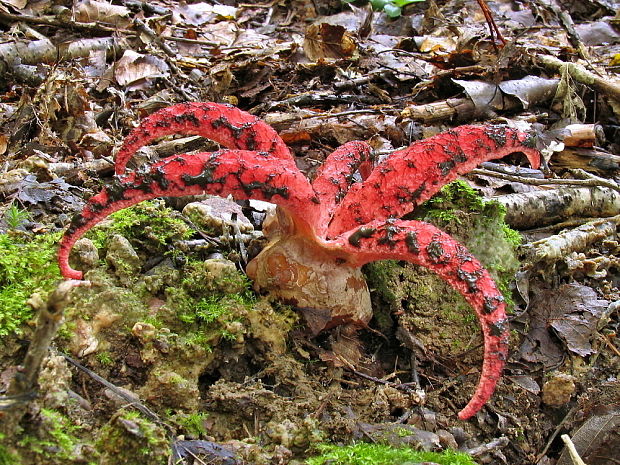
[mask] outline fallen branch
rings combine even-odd
[[[572,230],[568,231],[528,244],[526,248],[529,258],[532,263],[537,263],[542,261],[551,262],[566,258],[571,253],[585,250],[591,245],[607,237],[614,235],[617,227],[620,223],[620,215],[614,217],[587,223]]]
[[[7,24],[15,22],[22,22],[30,24],[49,26],[66,29],[70,29],[98,33],[106,32],[107,33],[114,33],[125,32],[132,35],[134,34],[129,31],[121,31],[117,28],[94,23],[86,23],[73,21],[69,18],[58,19],[51,17],[37,17],[21,14],[13,14],[0,10],[0,22]]]
[[[563,178],[553,179],[540,179],[504,174],[497,171],[493,171],[486,169],[474,169],[469,173],[485,176],[496,177],[496,178],[508,180],[514,182],[519,182],[525,184],[542,186],[543,185],[559,185],[578,186],[605,187],[614,190],[620,193],[620,185],[614,182],[598,177],[589,174],[586,179],[567,179]],[[583,177],[583,170],[572,170],[578,172]]]
[[[534,59],[541,66],[559,73],[563,67],[567,67],[568,71],[573,79],[581,83],[589,86],[601,93],[619,102],[620,102],[620,84],[613,80],[611,76],[603,77],[597,75],[589,71],[583,66],[579,64],[564,62],[557,58],[547,55],[536,55]]]
[[[50,40],[46,39],[31,41],[17,41],[4,43],[0,44],[0,75],[6,72],[9,67],[9,62],[11,69],[18,64],[25,65],[37,65],[43,63],[54,63],[63,60],[67,60],[88,57],[92,51],[104,50],[108,54],[114,53],[119,54],[122,50],[121,42],[114,38],[94,38],[92,39],[83,39],[59,45],[53,44]]]
[[[522,230],[549,225],[573,217],[593,217],[597,218],[614,216],[620,212],[620,192],[609,188],[596,186],[591,188],[585,187],[578,188],[570,187],[499,196],[492,199],[506,206],[507,213],[505,220],[511,227]]]
[[[504,447],[510,443],[510,440],[504,436],[500,436],[502,437],[496,438],[488,443],[469,449],[466,452],[472,456],[477,457],[488,453],[492,451],[500,449]]]
[[[552,160],[555,168],[575,169],[577,168],[587,170],[591,172],[603,173],[607,172],[620,170],[620,156],[609,153],[596,148],[567,147],[563,151],[555,153]]]
[[[556,93],[559,81],[555,79],[545,79],[533,76],[527,76],[521,79],[504,81],[498,84],[484,81],[469,81],[453,79],[453,82],[461,86],[466,94],[466,98],[451,99],[422,105],[412,105],[406,108],[400,115],[404,118],[427,123],[449,120],[455,120],[461,122],[475,118],[485,118],[498,112],[523,109],[550,100]]]
[[[587,465],[581,458],[575,447],[575,446],[570,438],[567,434],[562,434],[561,438],[565,445],[568,450],[569,454],[574,465]]]

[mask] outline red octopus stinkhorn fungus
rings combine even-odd
[[[82,279],[82,273],[69,266],[70,249],[84,233],[113,212],[155,197],[192,195],[205,193],[242,199],[257,199],[277,203],[277,218],[264,228],[270,241],[267,247],[249,263],[247,271],[258,287],[299,306],[323,313],[323,320],[313,325],[314,332],[343,322],[363,327],[371,318],[370,298],[360,267],[368,262],[387,259],[405,260],[432,270],[459,292],[474,309],[481,325],[484,341],[484,359],[479,383],[471,400],[459,414],[460,419],[467,419],[477,412],[493,393],[508,353],[508,326],[503,298],[489,274],[467,250],[448,235],[430,224],[399,219],[437,192],[442,186],[484,161],[516,152],[524,152],[533,167],[539,166],[539,156],[530,135],[503,125],[483,126],[462,126],[414,144],[393,154],[373,169],[370,146],[362,142],[348,142],[329,156],[312,183],[299,171],[289,150],[275,131],[257,118],[231,106],[212,103],[185,103],[171,106],[148,116],[126,139],[116,159],[116,171],[120,176],[89,200],[83,211],[74,218],[60,243],[59,260],[61,272],[65,278]],[[127,162],[138,148],[161,136],[175,133],[203,135],[223,145],[227,149],[209,153],[175,155],[162,160],[143,170],[124,175]],[[353,183],[354,172],[360,172],[365,180]]]

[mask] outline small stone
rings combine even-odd
[[[214,291],[230,294],[242,292],[246,289],[246,284],[242,276],[236,268],[234,262],[224,259],[208,259],[203,262],[205,277],[213,288]]]
[[[207,230],[213,234],[220,235],[224,233],[224,229],[230,230],[234,225],[238,226],[241,233],[247,233],[253,231],[253,227],[249,220],[245,217],[240,206],[231,200],[215,196],[199,202],[193,202],[187,205],[183,210],[183,214],[190,218],[196,225]]]
[[[571,375],[563,373],[554,373],[545,383],[543,387],[542,402],[551,406],[561,406],[567,404],[570,400],[575,390],[575,378]]]
[[[91,240],[85,238],[81,238],[75,244],[71,255],[76,261],[79,268],[86,271],[95,267],[99,261],[99,256],[97,248]]]
[[[73,354],[78,357],[83,357],[95,352],[99,346],[99,341],[96,337],[92,323],[81,318],[78,318],[75,323],[75,329],[73,332],[73,336],[70,345],[70,349]]]
[[[458,450],[458,444],[454,436],[449,432],[445,430],[441,429],[436,431],[437,436],[438,435],[440,443],[442,447],[454,450]]]
[[[136,322],[132,328],[132,334],[143,344],[144,344],[154,339],[157,333],[157,329],[152,324],[143,322]]]
[[[461,427],[453,427],[449,429],[449,431],[452,435],[456,441],[459,446],[459,448],[465,444],[467,442],[471,440],[471,435]]]
[[[127,239],[120,235],[115,235],[108,241],[108,248],[106,256],[106,260],[114,269],[117,276],[123,284],[128,284],[131,276],[133,276],[141,269],[141,261],[137,254]]]

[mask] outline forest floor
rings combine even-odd
[[[568,5],[559,2],[499,0],[488,2],[489,24],[479,3],[470,0],[420,1],[357,2],[296,0],[267,2],[77,1],[0,0],[0,395],[0,464],[164,464],[335,464],[466,463],[572,465],[567,440],[588,465],[619,464],[620,443],[620,237],[620,8],[610,0],[588,0]],[[254,290],[244,268],[266,243],[260,231],[267,205],[200,197],[153,200],[116,213],[89,233],[74,258],[87,273],[82,285],[62,286],[55,253],[64,230],[90,197],[112,182],[116,149],[143,118],[165,106],[188,101],[228,103],[257,116],[274,128],[293,152],[298,169],[312,180],[328,154],[348,141],[366,140],[380,157],[461,124],[504,123],[536,135],[543,166],[534,170],[519,153],[485,164],[447,187],[408,217],[431,222],[463,243],[492,273],[509,305],[510,353],[502,379],[490,401],[468,421],[456,418],[475,390],[482,362],[482,336],[472,309],[447,284],[423,268],[401,261],[381,261],[364,266],[374,317],[363,328],[335,327],[312,335],[312,312]],[[186,135],[141,148],[129,165],[130,170],[174,154],[217,149],[215,144],[198,136]],[[411,449],[438,453],[413,457]]]

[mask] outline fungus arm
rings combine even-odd
[[[390,259],[403,260],[428,268],[458,291],[473,308],[480,323],[484,341],[484,358],[481,375],[476,391],[467,405],[459,414],[459,418],[466,419],[472,416],[485,404],[492,394],[500,377],[508,353],[509,325],[506,317],[504,300],[493,280],[477,259],[470,254],[467,249],[447,234],[427,223],[417,221],[390,220],[386,221],[376,221],[347,232],[330,242],[348,252],[356,267],[373,261]]]
[[[371,147],[364,142],[354,141],[342,145],[327,157],[314,180],[312,185],[321,203],[321,217],[317,223],[322,230],[316,232],[322,237],[337,206],[347,193],[354,181],[354,174],[359,171],[363,179],[366,179],[372,170]]]
[[[59,267],[64,278],[82,279],[82,272],[72,269],[68,262],[70,251],[77,240],[96,224],[114,212],[155,197],[196,195],[205,193],[222,196],[232,195],[236,199],[257,199],[276,203],[299,217],[299,222],[310,226],[318,213],[318,204],[313,190],[308,181],[292,162],[287,163],[271,156],[249,151],[226,150],[218,152],[171,156],[151,166],[148,171],[134,173],[122,178],[115,178],[113,183],[91,198],[80,214],[76,215],[61,241],[59,251]]]
[[[269,153],[279,159],[292,160],[292,156],[288,148],[274,129],[256,117],[233,106],[208,102],[192,102],[173,105],[162,109],[146,117],[126,138],[115,159],[116,174],[124,174],[127,164],[135,152],[141,147],[160,137],[175,134],[192,134],[199,135],[212,140],[222,145],[226,148],[256,151]]]
[[[377,219],[400,218],[433,195],[444,185],[452,181],[484,161],[500,158],[514,152],[524,152],[533,167],[537,168],[540,163],[540,154],[533,146],[533,137],[529,134],[501,125],[493,126],[461,126],[425,140],[415,142],[406,149],[395,152],[387,159],[377,166],[359,188],[349,192],[335,211],[333,219],[329,226],[327,237],[335,237],[350,229]]]

